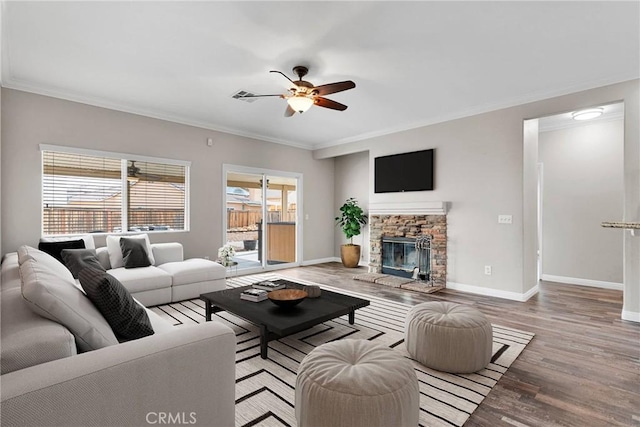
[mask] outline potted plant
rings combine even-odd
[[[340,215],[335,218],[337,224],[350,242],[341,246],[341,259],[344,266],[350,268],[357,267],[360,257],[361,249],[360,245],[353,244],[353,237],[361,234],[361,226],[366,224],[367,217],[361,207],[359,207],[355,198],[349,198],[340,208]]]

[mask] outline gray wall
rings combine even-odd
[[[359,205],[368,213],[369,195],[369,152],[363,152],[335,158],[335,213],[334,217],[338,215],[338,210],[348,198],[353,197],[357,199]],[[361,264],[367,264],[369,260],[369,227],[368,223],[363,229],[362,235],[353,238],[354,243],[362,246],[361,253]],[[335,250],[336,256],[340,256],[340,246],[348,241],[340,229],[341,228],[335,227]]]
[[[315,158],[328,158],[370,150],[370,201],[380,200],[401,203],[417,199],[451,202],[451,210],[448,216],[448,281],[485,288],[487,292],[502,291],[523,295],[537,286],[535,262],[536,232],[531,229],[530,218],[536,218],[536,186],[525,185],[525,171],[532,169],[530,156],[525,156],[523,120],[624,100],[625,104],[624,190],[625,194],[624,220],[640,221],[640,118],[639,79],[625,82],[452,121],[314,151]],[[436,147],[436,189],[430,192],[378,195],[373,194],[373,160],[376,156]],[[640,314],[640,239],[625,232],[624,312]],[[513,214],[513,225],[499,225],[497,221],[498,214]],[[484,276],[483,265],[493,265],[493,276]],[[348,192],[349,182],[335,184],[346,186]],[[623,233],[610,229],[609,233]]]
[[[606,122],[596,122],[578,127],[539,133],[539,160],[543,165],[543,274],[581,279],[619,283],[623,283],[623,233],[600,227],[602,221],[616,221],[623,217],[623,174],[624,120]]]
[[[334,206],[334,160],[314,160],[310,151],[218,132],[18,91],[2,89],[2,249],[5,253],[13,251],[21,244],[37,245],[41,230],[41,163],[38,145],[44,143],[176,159],[191,161],[191,231],[180,233],[155,233],[150,236],[153,242],[179,241],[184,245],[186,256],[216,256],[217,248],[223,243],[221,214],[223,197],[222,164],[227,163],[262,168],[303,173],[304,196],[303,208],[309,219],[304,221],[304,261],[332,257],[334,253],[334,235],[325,231],[333,228]],[[208,147],[205,140],[213,137],[214,147]],[[99,237],[98,244],[104,244],[104,237]]]

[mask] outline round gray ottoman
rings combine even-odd
[[[366,340],[340,340],[319,346],[308,354],[301,363],[298,370],[295,392],[295,413],[299,427],[313,427],[342,426],[357,427],[392,426],[396,427],[409,426],[414,427],[418,425],[419,411],[419,389],[417,377],[410,361],[397,352],[383,345]]]
[[[452,373],[471,373],[483,369],[490,361],[492,354],[492,328],[491,324],[484,314],[471,306],[446,302],[427,302],[412,307],[407,316],[405,326],[405,342],[408,353],[418,362],[432,369]]]

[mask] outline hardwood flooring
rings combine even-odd
[[[623,292],[541,281],[539,294],[524,303],[448,290],[432,294],[425,294],[352,280],[353,275],[366,272],[366,268],[346,269],[339,263],[324,264],[277,271],[283,275],[386,298],[412,305],[427,301],[443,300],[474,305],[495,323],[536,333],[535,337],[467,422],[466,426],[640,426],[640,324],[620,320]]]

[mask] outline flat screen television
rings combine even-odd
[[[375,193],[403,192],[412,191],[428,191],[434,189],[434,149],[419,151],[392,155],[374,158]]]

